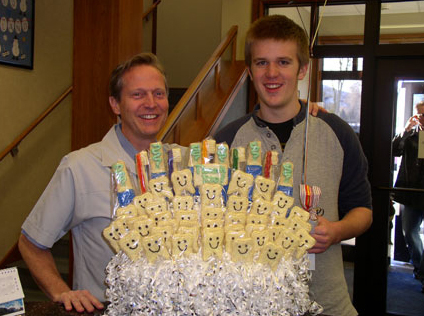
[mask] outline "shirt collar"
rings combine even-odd
[[[303,101],[299,100],[301,107],[300,111],[299,112],[293,119],[293,126],[295,126],[302,122],[305,118],[306,109],[306,105]],[[257,104],[254,108],[252,115],[255,122],[257,126],[262,127],[266,127],[266,124],[261,121],[257,115],[260,108],[260,104]]]
[[[124,135],[122,132],[122,129],[121,124],[116,124],[115,127],[116,134],[120,144],[127,154],[134,159],[135,159],[136,154],[138,153],[136,149],[134,147]]]

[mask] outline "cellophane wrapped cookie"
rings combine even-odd
[[[115,253],[106,270],[107,298],[110,303],[104,315],[299,315],[307,313],[313,316],[322,312],[321,306],[310,298],[308,283],[311,276],[306,252],[315,243],[309,233],[311,228],[307,212],[298,206],[295,198],[280,190],[282,184],[288,186],[293,182],[281,180],[281,171],[275,151],[262,155],[260,141],[252,142],[248,147],[229,149],[225,143],[217,144],[211,137],[201,142],[190,144],[186,161],[180,150],[165,150],[162,143],[152,143],[149,151],[141,152],[136,159],[138,180],[138,185],[130,188],[123,185],[114,194],[132,189],[134,193],[131,202],[116,209],[110,225],[104,229],[103,236]]]

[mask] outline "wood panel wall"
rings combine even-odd
[[[100,141],[109,129],[116,121],[116,117],[111,110],[108,101],[108,84],[111,71],[121,62],[142,51],[142,28],[143,0],[127,0],[123,1],[111,0],[74,0],[74,7],[73,89],[72,128],[72,150],[78,149],[94,142]]]

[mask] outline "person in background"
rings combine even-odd
[[[400,134],[395,136],[392,142],[392,148],[394,156],[402,157],[398,175],[396,180],[395,187],[404,188],[424,189],[424,159],[418,157],[419,132],[423,130],[424,124],[424,100],[415,105],[417,113],[408,119],[404,131]],[[424,192],[395,191],[393,199],[404,206],[401,212],[402,228],[410,258],[414,268],[413,273],[414,277],[422,283],[422,291],[424,294],[424,257],[423,246],[420,234],[420,228],[423,221],[424,213]]]
[[[102,230],[111,223],[110,167],[118,160],[123,160],[131,173],[136,175],[134,158],[136,153],[149,147],[150,143],[156,141],[156,136],[166,120],[168,112],[168,86],[163,68],[154,54],[144,53],[135,56],[121,64],[113,72],[110,79],[110,105],[114,113],[120,117],[120,123],[113,126],[100,142],[70,153],[64,157],[44,192],[23,224],[19,244],[20,251],[34,278],[39,286],[51,300],[64,304],[66,310],[74,309],[80,312],[103,308],[101,301],[105,301],[105,269],[113,254],[112,250],[102,237]],[[61,278],[49,248],[70,230],[72,231],[74,257],[73,280],[73,289]]]
[[[370,184],[367,178],[368,165],[357,136],[348,124],[335,115],[320,111],[317,116],[309,118],[308,146],[306,171],[308,184],[319,186],[322,192],[319,205],[324,211],[324,216],[318,216],[317,225],[311,234],[316,240],[316,245],[308,252],[317,254],[310,284],[310,296],[323,306],[325,315],[351,316],[358,315],[350,300],[344,275],[343,262],[340,241],[358,236],[367,230],[372,223],[371,196]],[[233,148],[241,146],[245,147],[252,141],[261,141],[263,153],[272,150],[278,151],[280,162],[290,161],[294,164],[293,179],[293,194],[295,205],[300,206],[299,195],[304,148],[306,107],[304,102],[298,100],[298,80],[302,80],[307,72],[309,57],[308,39],[305,32],[295,23],[285,16],[275,15],[264,17],[254,22],[247,33],[245,48],[245,61],[258,96],[259,102],[253,112],[229,124],[215,134],[216,142],[226,142]]]

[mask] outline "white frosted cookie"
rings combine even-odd
[[[155,198],[155,199],[146,203],[145,209],[148,216],[150,217],[154,216],[154,214],[166,211],[168,211],[168,207],[166,202],[164,198]]]
[[[144,220],[140,220],[133,223],[133,229],[137,230],[141,237],[146,237],[150,235],[153,227],[156,225],[154,221],[151,219],[142,219]]]
[[[127,256],[134,262],[138,260],[140,258],[142,253],[141,238],[140,234],[136,231],[133,230],[128,232],[125,236],[118,241],[120,247]]]
[[[152,193],[148,192],[145,193],[134,197],[133,202],[137,209],[138,209],[139,215],[147,214],[145,208],[147,203],[153,200],[153,196]]]
[[[277,268],[279,263],[280,262],[283,255],[283,248],[274,243],[270,242],[268,242],[263,248],[262,246],[261,252],[259,256],[258,262],[265,265],[269,265],[274,272]]]
[[[194,236],[191,234],[186,233],[186,234],[181,233],[177,233],[172,236],[172,255],[174,258],[178,258],[182,256],[186,256],[194,252],[193,247],[194,240]]]
[[[225,232],[225,251],[230,254],[232,253],[232,246],[233,242],[235,239],[245,237],[245,233],[246,234],[244,230],[231,230]]]
[[[294,217],[292,216],[297,216],[301,218],[303,221],[308,222],[310,217],[310,213],[305,210],[297,206],[295,206],[291,209],[290,213],[288,217],[290,219]]]
[[[240,170],[237,170],[232,174],[227,193],[228,193],[228,195],[234,194],[247,198],[249,193],[249,191],[253,184],[254,180],[254,179],[253,175],[244,172]]]
[[[192,196],[186,195],[184,196],[175,196],[173,200],[173,206],[174,212],[177,211],[183,210],[185,211],[192,210],[194,205],[194,200]]]
[[[236,238],[232,243],[232,250],[231,257],[232,261],[237,262],[243,261],[244,262],[253,262],[254,248],[253,242],[252,238],[246,237],[242,237],[240,238]]]
[[[251,237],[253,241],[253,248],[254,252],[261,251],[261,250],[270,240],[270,232],[266,229],[262,230],[253,230],[251,234]]]
[[[315,245],[316,241],[305,229],[301,228],[294,233],[295,235],[298,239],[298,245],[297,245],[295,257],[299,259],[310,249]]]
[[[218,184],[212,184],[206,183],[208,184],[203,184],[201,187],[201,201],[202,207],[205,206],[211,205],[217,207],[221,207],[223,204],[222,190],[222,186]]]
[[[276,244],[282,247],[283,249],[283,255],[286,260],[290,259],[292,257],[298,246],[299,239],[298,238],[291,230],[285,229],[284,230],[280,235],[276,241]]]
[[[169,183],[169,180],[167,176],[160,176],[158,177],[149,181],[149,186],[150,190],[154,196],[164,197],[165,198],[172,199],[173,197],[173,193]]]
[[[235,211],[233,212],[238,212],[247,213],[247,210],[249,205],[249,201],[247,197],[244,197],[236,195],[232,195],[228,197],[227,204],[227,211],[230,212]]]
[[[277,191],[274,195],[273,200],[272,198],[273,212],[275,213],[286,216],[289,209],[293,204],[294,202],[294,198],[287,195],[281,191]]]
[[[269,201],[267,201],[261,198],[258,198],[252,201],[252,205],[250,211],[251,214],[264,215],[271,215],[272,205]]]
[[[175,195],[182,195],[193,194],[195,193],[195,189],[193,185],[192,172],[188,169],[184,169],[179,171],[174,171],[171,176],[171,180]]]
[[[204,261],[207,261],[210,257],[214,256],[219,259],[222,259],[223,252],[224,232],[223,228],[210,228],[208,229],[203,229],[202,236],[202,256]]]
[[[162,234],[152,234],[150,235],[141,239],[141,240],[144,251],[144,252],[149,263],[153,263],[160,257],[164,258],[165,259],[169,259],[170,257],[168,250],[167,250],[163,240]]]
[[[104,229],[102,233],[104,238],[106,239],[108,243],[114,251],[116,253],[118,253],[120,249],[119,242],[118,244],[119,238],[115,237],[115,235],[113,232],[113,226],[112,222],[109,226]]]
[[[271,201],[272,197],[275,187],[275,181],[271,179],[268,179],[262,176],[257,176],[254,181],[253,197],[253,201],[254,200],[258,198],[261,198],[267,201]]]

